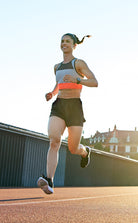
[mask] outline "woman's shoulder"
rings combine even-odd
[[[57,68],[61,63],[62,62],[56,64],[55,63],[54,68]]]
[[[61,62],[59,63],[54,65],[54,70],[56,74],[57,67],[58,68],[60,66]]]
[[[86,63],[83,59],[79,59],[77,58],[75,62],[75,66],[79,67],[78,68],[82,66],[86,65]]]

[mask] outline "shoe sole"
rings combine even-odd
[[[54,192],[53,188],[50,187],[47,180],[42,177],[39,177],[38,181],[37,182],[38,187],[39,187],[45,192],[43,193],[50,194],[54,193]]]
[[[89,149],[88,162],[86,166],[84,167],[86,167],[90,164],[90,160],[91,148],[87,146],[85,147]]]
[[[89,152],[88,157],[88,161],[86,166],[82,167],[83,168],[89,167],[88,166],[90,163],[90,158],[91,148],[87,146],[85,147],[88,148]]]
[[[86,166],[85,167],[85,168],[88,167],[89,163],[90,165],[90,157],[88,157],[88,162]]]

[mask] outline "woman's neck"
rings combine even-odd
[[[63,63],[67,63],[74,59],[74,56],[71,54],[64,54],[63,57]]]

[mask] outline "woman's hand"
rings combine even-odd
[[[45,97],[48,102],[51,98],[52,100],[53,94],[50,92],[46,94]]]

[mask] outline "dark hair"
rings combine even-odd
[[[82,38],[82,40],[79,40],[77,36],[75,34],[67,33],[63,35],[63,37],[67,35],[70,36],[73,41],[74,44],[79,44],[83,43],[83,42],[85,38],[85,37],[89,37],[87,38],[91,37],[91,35],[87,35]]]

